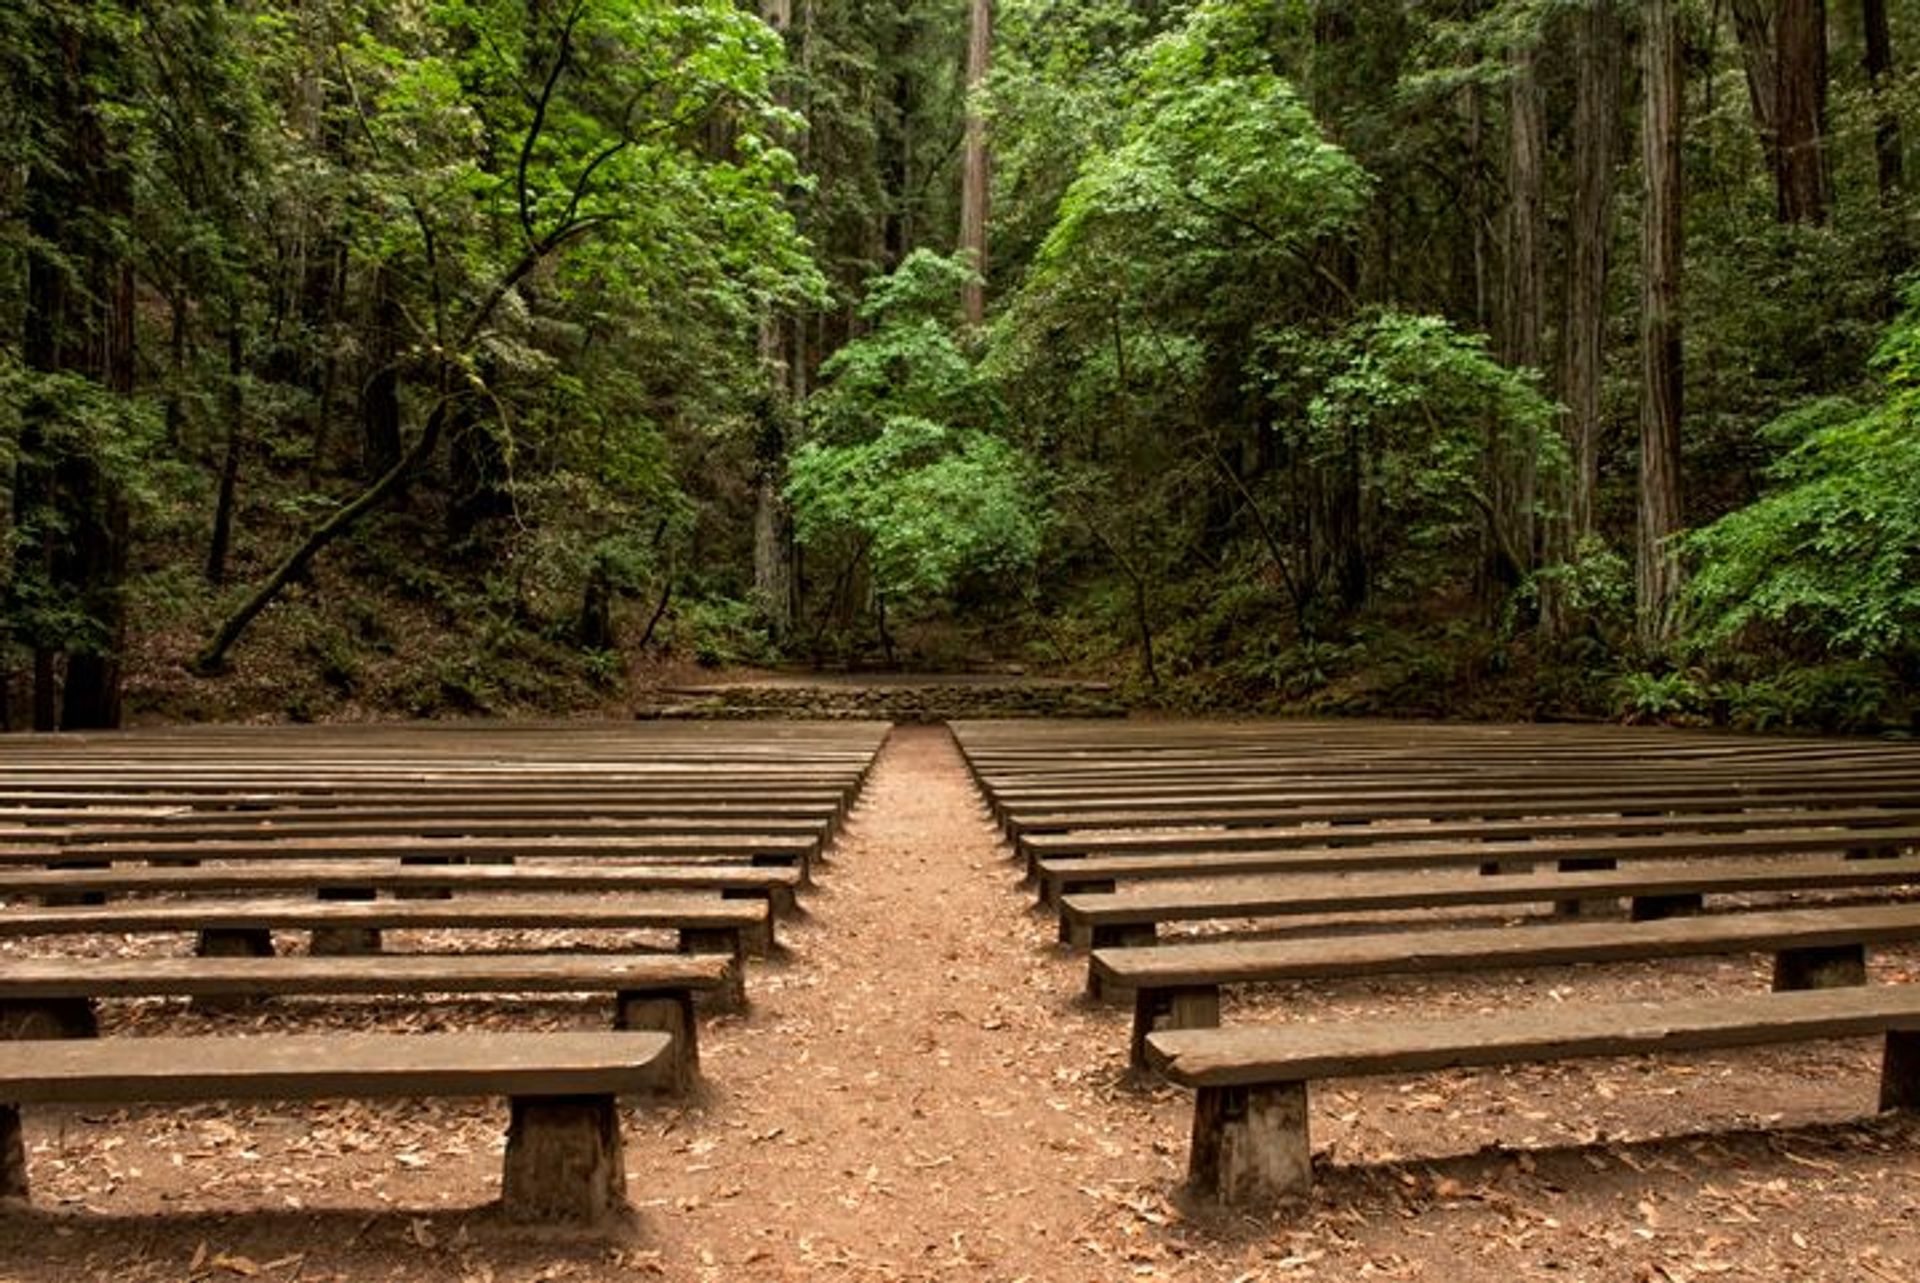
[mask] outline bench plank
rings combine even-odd
[[[222,930],[332,928],[545,928],[618,929],[654,926],[690,929],[744,929],[764,924],[768,917],[765,904],[719,897],[627,895],[609,900],[572,896],[534,897],[464,897],[452,900],[316,900],[282,899],[139,902],[35,908],[12,908],[0,913],[0,936],[22,936],[100,931],[135,933],[212,929]]]
[[[1086,857],[1053,857],[1039,861],[1038,872],[1046,898],[1055,898],[1063,887],[1131,880],[1290,873],[1335,874],[1345,872],[1432,869],[1493,863],[1505,866],[1573,860],[1669,860],[1811,854],[1835,851],[1895,851],[1920,845],[1920,827],[1897,826],[1842,830],[1783,830],[1704,835],[1678,834],[1649,837],[1615,837],[1494,844],[1401,842],[1347,847],[1331,846],[1263,851],[1184,852]]]
[[[1105,984],[1129,988],[1216,985],[1417,971],[1552,966],[1732,952],[1890,943],[1920,938],[1920,903],[1836,908],[1811,908],[1687,917],[1648,922],[1588,922],[1522,927],[1446,928],[1351,936],[1314,936],[1306,939],[1156,945],[1149,947],[1094,950],[1091,965]]]
[[[1073,823],[1070,832],[1024,835],[1017,839],[1020,849],[1035,856],[1080,852],[1118,854],[1159,847],[1199,850],[1255,849],[1310,845],[1346,845],[1375,843],[1529,839],[1543,836],[1570,837],[1672,833],[1721,833],[1762,830],[1920,825],[1920,808],[1888,806],[1821,809],[1780,809],[1661,813],[1656,815],[1590,814],[1536,815],[1515,819],[1441,819],[1404,827],[1367,823],[1336,828],[1296,826],[1284,812],[1272,813],[1282,827],[1253,822],[1253,815],[1218,812],[1148,819],[1134,815],[1129,823],[1107,826]]]
[[[1920,1030],[1920,985],[1877,985],[1842,989],[1718,995],[1710,999],[1671,1003],[1554,1004],[1515,1012],[1436,1019],[1400,1019],[1159,1031],[1148,1038],[1150,1059],[1171,1081],[1191,1087],[1240,1086],[1273,1081],[1356,1077],[1567,1058],[1645,1054],[1868,1035],[1892,1029]]]
[[[228,1037],[153,1037],[82,1040],[0,1041],[0,1097],[14,1103],[120,1104],[218,1099],[314,1099],[401,1096],[550,1096],[624,1094],[646,1091],[671,1048],[667,1035],[646,1031],[586,1031],[401,1034],[342,1033]]]
[[[1879,860],[1800,861],[1538,874],[1522,878],[1491,878],[1479,875],[1363,873],[1331,877],[1300,875],[1168,887],[1160,885],[1109,893],[1078,893],[1061,898],[1061,917],[1072,927],[1367,912],[1480,905],[1529,904],[1582,898],[1663,897],[1920,885],[1920,857]]]
[[[713,990],[727,986],[734,959],[721,955],[646,954],[640,955],[486,954],[482,955],[280,956],[253,958],[13,958],[0,961],[0,1002],[60,998],[237,997],[358,994],[395,995],[448,992],[575,993],[668,989]]]
[[[820,836],[740,835],[715,836],[563,837],[312,838],[277,839],[269,834],[245,840],[195,842],[162,840],[89,843],[71,850],[51,850],[40,844],[0,849],[0,864],[33,864],[61,858],[113,861],[220,859],[267,860],[349,858],[510,858],[567,857],[652,858],[699,856],[731,858],[744,862],[755,856],[776,856],[803,861],[820,848]]]
[[[776,913],[790,909],[801,878],[794,868],[719,864],[675,865],[622,865],[593,862],[558,864],[407,865],[373,861],[290,862],[269,864],[249,863],[204,864],[187,867],[128,866],[72,869],[0,869],[0,896],[183,893],[240,890],[300,891],[327,888],[544,892],[561,891],[633,892],[638,891],[714,890],[766,896]]]

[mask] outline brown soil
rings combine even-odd
[[[1187,1206],[1179,1196],[1190,1102],[1182,1091],[1133,1087],[1123,1075],[1126,1016],[1079,999],[1085,964],[1054,943],[1053,922],[1035,914],[944,730],[908,727],[895,732],[801,922],[784,927],[784,953],[752,973],[753,1008],[702,1027],[707,1086],[693,1103],[632,1108],[626,1130],[632,1222],[605,1233],[532,1232],[496,1224],[480,1202],[497,1181],[503,1119],[497,1102],[165,1108],[100,1113],[28,1111],[35,1208],[0,1216],[0,1279],[766,1279],[1215,1280],[1417,1278],[1493,1283],[1522,1278],[1911,1280],[1920,1275],[1920,1121],[1871,1116],[1878,1052],[1868,1043],[1829,1044],[1663,1060],[1599,1061],[1328,1084],[1313,1099],[1322,1177],[1310,1204],[1249,1217]],[[1226,1019],[1390,1019],[1432,1010],[1750,989],[1765,983],[1763,960],[1737,957],[1632,967],[1275,988],[1229,1007]],[[207,1015],[149,1003],[115,1012],[107,1032],[122,1035],[200,1028],[600,1023],[605,1011],[552,1003],[511,1010],[487,1004],[290,1003],[245,1014]],[[1904,980],[1920,968],[1920,950],[1879,955],[1874,980]]]

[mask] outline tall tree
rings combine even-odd
[[[1777,215],[1781,222],[1818,224],[1827,220],[1832,200],[1827,138],[1828,50],[1825,0],[1733,0],[1735,32],[1741,46],[1755,119],[1774,179]]]
[[[1517,38],[1508,53],[1507,203],[1504,216],[1505,272],[1502,306],[1501,357],[1514,368],[1539,369],[1544,365],[1545,258],[1543,248],[1546,195],[1545,148],[1546,121],[1545,100],[1539,77],[1538,34],[1528,31]],[[1490,441],[1488,489],[1493,503],[1492,523],[1500,527],[1489,541],[1491,586],[1503,595],[1533,568],[1537,441],[1496,438]]]
[[[1878,185],[1882,203],[1892,204],[1897,197],[1903,182],[1903,159],[1899,116],[1886,102],[1887,84],[1893,73],[1892,42],[1887,0],[1862,0],[1864,36],[1864,67],[1875,104],[1875,150]]]
[[[1561,382],[1570,465],[1565,510],[1571,545],[1594,532],[1607,317],[1607,288],[1621,114],[1622,26],[1615,0],[1587,0],[1574,18],[1574,62],[1576,78],[1572,146],[1572,189],[1567,228],[1567,302]]]
[[[36,729],[112,727],[120,720],[129,516],[123,488],[106,461],[130,416],[134,378],[134,275],[125,250],[135,188],[131,162],[111,125],[127,97],[126,15],[117,7],[62,4],[41,5],[34,27],[41,47],[16,67],[27,99],[45,112],[34,124],[43,141],[26,174],[24,196],[29,241],[23,355],[37,381],[24,409],[15,490],[14,614],[28,617],[33,659],[33,721]]]
[[[1673,636],[1681,569],[1671,540],[1681,527],[1680,484],[1680,436],[1682,405],[1682,341],[1680,301],[1683,242],[1682,138],[1684,77],[1683,40],[1673,0],[1645,0],[1643,7],[1643,90],[1642,153],[1645,188],[1642,221],[1642,372],[1638,500],[1637,579],[1637,634],[1646,649],[1661,649]]]
[[[992,21],[992,0],[970,0],[966,68],[967,105],[966,110],[958,249],[970,258],[978,278],[963,285],[962,308],[965,319],[976,326],[984,320],[984,278],[987,268],[987,224],[989,208],[989,156],[984,112],[980,97],[989,71]]]

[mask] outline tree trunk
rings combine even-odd
[[[755,499],[753,553],[754,595],[775,645],[785,644],[793,632],[795,579],[793,571],[794,546],[791,517],[781,492],[793,406],[804,398],[804,319],[791,312],[768,311],[760,321],[758,337],[759,358],[765,389],[755,453]],[[793,17],[790,0],[761,0],[761,16],[773,29],[790,38]],[[786,93],[781,93],[782,106],[789,106]]]
[[[889,114],[881,133],[883,184],[883,266],[887,271],[899,265],[915,246],[914,199],[912,190],[916,177],[913,164],[913,118],[918,108],[914,64],[918,27],[911,0],[896,0],[892,16],[894,28],[890,61]]]
[[[303,574],[320,552],[351,530],[366,515],[399,490],[412,472],[434,453],[450,412],[446,399],[436,404],[413,448],[361,494],[319,525],[224,622],[191,665],[201,675],[216,672],[224,665],[226,654],[256,617],[295,579]]]
[[[1884,96],[1893,68],[1892,48],[1887,0],[1863,0],[1863,18],[1865,45],[1864,66],[1875,105],[1875,152],[1879,194],[1883,203],[1890,206],[1896,203],[1903,183],[1903,159],[1899,118]]]
[[[984,321],[984,279],[987,269],[987,223],[990,197],[989,158],[986,135],[986,123],[979,98],[983,92],[991,55],[992,0],[970,0],[966,73],[968,100],[966,112],[961,204],[959,226],[959,250],[970,257],[976,276],[963,286],[962,301],[965,320],[976,326]]]
[[[402,317],[389,268],[382,262],[372,267],[368,287],[370,299],[366,339],[370,371],[361,394],[362,452],[366,474],[375,478],[387,471],[400,456],[402,450],[398,360]]]
[[[1827,220],[1831,203],[1831,187],[1827,157],[1826,128],[1828,85],[1828,50],[1825,0],[1779,0],[1776,20],[1778,93],[1777,102],[1781,169],[1778,176],[1780,218],[1789,223],[1821,224]]]
[[[792,529],[791,519],[780,491],[777,464],[763,464],[756,492],[753,547],[755,596],[766,618],[771,638],[776,644],[783,644],[791,634],[793,625]]]
[[[1777,218],[1784,223],[1824,224],[1830,211],[1831,191],[1826,136],[1828,61],[1825,0],[1758,0],[1732,0],[1735,31],[1741,49],[1756,125],[1775,184]]]
[[[1510,50],[1507,197],[1505,216],[1506,267],[1502,313],[1503,359],[1510,367],[1540,369],[1544,361],[1545,265],[1541,245],[1544,235],[1545,197],[1545,105],[1538,75],[1538,47],[1530,36]],[[1488,561],[1490,600],[1497,601],[1515,586],[1510,577],[1529,573],[1533,563],[1537,441],[1494,438],[1488,441],[1489,488],[1500,530],[1496,544],[1504,545],[1522,564],[1507,567],[1489,550]]]
[[[1679,438],[1682,407],[1682,338],[1679,306],[1683,245],[1683,204],[1681,148],[1683,75],[1682,40],[1672,0],[1647,0],[1644,8],[1643,157],[1646,184],[1642,242],[1642,365],[1637,564],[1637,634],[1644,648],[1660,650],[1673,638],[1680,581],[1679,566],[1670,538],[1681,528]]]
[[[1578,15],[1575,59],[1577,79],[1573,127],[1573,188],[1568,231],[1568,308],[1563,350],[1563,395],[1571,469],[1566,512],[1571,545],[1595,530],[1602,386],[1605,366],[1606,294],[1614,210],[1614,171],[1619,148],[1622,88],[1622,22],[1612,0],[1590,0]]]
[[[102,96],[116,91],[122,78],[120,51],[100,32],[78,28],[48,10],[37,33],[60,66],[47,118],[58,123],[41,142],[43,161],[28,168],[24,194],[30,239],[23,356],[35,373],[81,375],[117,400],[131,396],[134,380],[134,277],[116,233],[132,219],[132,176],[105,128],[110,115]],[[39,617],[30,626],[34,663],[35,729],[108,727],[118,725],[128,546],[128,510],[116,482],[60,422],[75,409],[48,396],[34,396],[24,408],[16,486],[13,588]],[[61,653],[68,657],[63,682],[58,679]]]
[[[228,364],[225,400],[228,435],[217,495],[205,574],[208,583],[216,587],[223,585],[225,581],[239,471],[246,437],[244,418],[244,347],[239,310],[236,305],[229,318],[227,342]]]

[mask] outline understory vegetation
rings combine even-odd
[[[992,667],[1108,678],[1136,703],[1197,711],[1599,718],[1801,731],[1910,732],[1920,703],[1920,309],[1909,122],[1920,118],[1920,6],[1908,0],[1461,0],[1413,7],[1394,0],[189,0],[50,0],[1,10],[0,289],[0,725],[111,726],[129,717],[338,717],[617,708],[645,683],[699,666]]]

